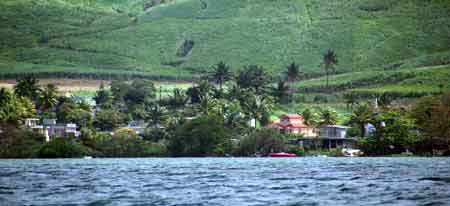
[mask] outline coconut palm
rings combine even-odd
[[[326,53],[323,56],[323,63],[326,75],[326,86],[328,89],[329,83],[329,75],[335,71],[335,65],[339,64],[338,63],[337,55],[336,54],[332,49],[328,49]]]
[[[14,92],[17,96],[22,97],[26,97],[30,99],[31,100],[36,100],[39,96],[40,89],[38,85],[38,81],[35,77],[27,75],[17,80],[17,84],[14,87]]]
[[[312,111],[311,109],[307,108],[301,112],[302,117],[303,115],[304,123],[309,126],[313,126],[317,124],[318,122],[318,118],[317,114]]]
[[[251,65],[244,67],[244,69],[240,71],[239,72],[237,77],[236,78],[236,83],[240,88],[249,89],[254,89],[257,95],[259,95],[263,93],[265,88],[268,84],[270,79],[268,74],[265,72],[264,68],[256,65]]]
[[[268,114],[269,114],[273,107],[273,101],[272,97],[264,95],[256,95],[252,93],[247,93],[245,96],[245,100],[241,103],[245,113],[247,113],[247,116],[257,121],[261,124],[264,124],[263,120],[264,120],[267,115]]]
[[[181,89],[177,88],[173,90],[173,93],[169,100],[169,105],[175,108],[179,108],[184,106],[187,103],[188,99],[187,95],[181,90]]]
[[[167,119],[167,109],[156,104],[157,105],[153,105],[150,109],[150,111],[148,111],[147,118],[150,127],[157,127],[161,126],[163,122]]]
[[[300,75],[300,70],[299,65],[294,62],[287,67],[286,75],[288,83],[289,82],[293,82],[297,80],[299,80],[298,79]]]
[[[365,124],[368,123],[373,120],[374,116],[374,112],[372,107],[367,103],[362,103],[364,104],[359,104],[354,110],[350,118],[350,122],[354,124],[357,124],[360,128],[361,133],[361,137],[364,137],[366,132],[365,129]]]
[[[320,121],[320,125],[335,125],[339,121],[339,117],[338,113],[334,110],[330,108],[323,108],[325,109],[321,109],[320,113],[319,111]]]
[[[41,107],[42,111],[47,112],[51,110],[57,103],[58,99],[58,92],[57,87],[53,84],[47,84],[41,92],[39,97],[40,109]]]
[[[220,62],[212,68],[214,69],[210,75],[210,79],[216,83],[217,85],[218,83],[221,91],[223,88],[223,84],[233,78],[233,74],[230,69],[230,67],[223,62],[222,61]]]

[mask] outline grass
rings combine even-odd
[[[424,67],[408,69],[386,70],[376,70],[361,72],[357,72],[335,75],[330,77],[329,87],[336,93],[348,91],[353,91],[357,93],[368,93],[372,94],[388,92],[392,92],[402,94],[415,93],[419,96],[440,92],[442,90],[450,90],[450,65],[445,65],[441,66]],[[328,90],[325,86],[326,78],[320,78],[298,82],[295,86],[302,92],[324,92]]]
[[[429,1],[415,0],[404,2],[396,2],[385,0],[350,0],[346,1],[292,0],[277,1],[269,0],[202,0],[179,0],[156,6],[144,11],[145,0],[81,0],[5,0],[0,2],[0,71],[2,77],[31,72],[49,76],[57,74],[78,76],[136,76],[171,79],[188,79],[200,75],[212,65],[222,60],[230,64],[235,71],[248,64],[259,64],[276,75],[294,60],[301,64],[303,72],[310,74],[321,74],[321,55],[326,49],[332,48],[337,52],[340,62],[337,69],[342,72],[370,71],[371,68],[396,67],[411,68],[450,61],[450,22],[450,6],[446,0]],[[195,45],[187,57],[178,57],[175,53],[185,40],[193,40]]]

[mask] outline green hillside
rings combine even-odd
[[[446,0],[405,0],[401,1],[381,0],[164,0],[1,0],[0,5],[0,75],[5,78],[24,73],[38,73],[49,76],[62,76],[83,74],[96,77],[113,75],[118,76],[134,75],[170,79],[187,79],[197,76],[219,61],[224,61],[237,70],[247,64],[258,64],[275,74],[292,61],[299,63],[305,73],[320,75],[322,55],[330,47],[338,53],[339,63],[337,69],[339,73],[369,71],[378,68],[391,71],[446,64],[450,64],[450,2]]]

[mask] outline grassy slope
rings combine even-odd
[[[331,88],[338,92],[351,91],[367,94],[371,94],[387,92],[393,92],[401,94],[418,94],[415,96],[420,96],[432,93],[437,93],[442,90],[450,90],[450,65],[445,65],[443,66],[438,66],[424,67],[409,69],[385,70],[379,70],[349,73],[331,76],[329,84]],[[326,81],[325,77],[314,79],[299,82],[295,85],[300,91],[315,92],[322,92],[327,90],[324,85]]]
[[[142,8],[146,0],[109,0],[5,0],[0,2],[0,37],[0,74],[31,72],[60,72],[100,74],[137,74],[141,75],[189,77],[199,73],[222,59],[237,69],[247,64],[259,64],[276,73],[291,61],[298,61],[307,73],[320,73],[321,54],[328,48],[334,48],[338,53],[340,62],[338,68],[342,72],[360,71],[392,64],[396,67],[412,67],[450,60],[450,4],[444,0],[411,0],[407,1],[371,0],[324,1],[320,0],[285,0],[281,1],[265,0],[179,0],[152,8],[144,12]],[[187,57],[176,57],[176,51],[185,40],[193,40],[195,44],[193,49]]]

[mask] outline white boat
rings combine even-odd
[[[356,157],[361,155],[361,150],[355,149],[349,149],[345,148],[343,149],[342,150],[342,154],[346,157]]]
[[[91,156],[84,156],[83,159],[93,159],[93,157]]]

